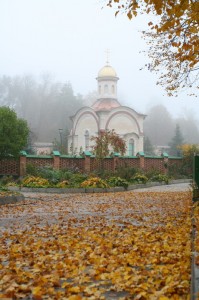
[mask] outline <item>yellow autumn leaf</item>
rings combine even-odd
[[[73,295],[66,298],[69,300],[80,300],[83,298],[81,296],[77,295]]]
[[[36,286],[38,287],[34,287],[32,290],[33,299],[36,300],[41,300],[42,298],[42,294],[43,294],[40,286]]]
[[[70,287],[66,290],[70,293],[75,293],[76,294],[80,292],[81,291],[80,288],[81,287],[75,286],[74,287]]]

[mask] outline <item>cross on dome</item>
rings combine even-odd
[[[110,51],[110,49],[106,49],[105,54],[106,52],[106,64],[109,65]]]

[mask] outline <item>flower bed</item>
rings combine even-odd
[[[21,179],[14,180],[13,178],[8,176],[2,179],[0,183],[10,190],[15,191],[24,191],[22,192],[31,191],[35,191],[61,193],[65,193],[98,192],[100,191],[105,192],[114,191],[132,190],[138,187],[152,186],[162,184],[167,184],[170,182],[170,178],[164,174],[159,174],[156,172],[151,172],[147,174],[143,174],[142,172],[124,172],[120,174],[124,176],[118,176],[118,172],[110,174],[104,173],[100,175],[93,174],[89,174],[75,173],[69,170],[54,170],[48,167],[39,168],[30,174],[25,177]]]

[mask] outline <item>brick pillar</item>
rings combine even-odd
[[[84,167],[84,169],[86,173],[90,173],[90,156],[85,156]]]
[[[137,154],[138,158],[139,156],[140,162],[139,168],[143,170],[144,170],[145,166],[145,161],[144,152],[138,152]]]
[[[53,151],[53,168],[55,169],[59,169],[60,167],[60,152],[58,151]]]
[[[114,153],[113,160],[113,172],[115,172],[117,168],[118,164],[118,160],[120,155],[119,153]]]
[[[91,153],[88,151],[84,151],[83,155],[84,153],[84,169],[85,173],[90,173],[91,165],[91,159],[90,161]]]
[[[25,176],[26,174],[26,169],[27,153],[25,151],[21,151],[20,155],[20,159],[19,174],[20,178],[21,176]]]

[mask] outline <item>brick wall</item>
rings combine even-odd
[[[50,166],[55,169],[69,169],[71,170],[89,173],[100,169],[100,162],[93,157],[88,153],[83,157],[78,157],[64,156],[60,155],[58,151],[55,151],[54,155],[50,156],[35,156],[27,155],[23,153],[19,160],[9,159],[0,161],[0,175],[13,175],[24,176],[26,173],[26,168],[28,164],[38,167]],[[154,157],[145,157],[143,153],[135,157],[113,157],[105,158],[102,165],[103,170],[114,172],[117,168],[124,167],[129,167],[146,171],[153,169],[159,170],[159,172],[163,173],[167,173],[168,169],[168,166],[172,166],[177,169],[182,163],[182,159],[176,158],[169,158],[168,156]]]
[[[129,157],[125,157],[123,158],[119,158],[117,164],[117,166],[118,168],[123,167],[128,167],[137,169],[140,168],[140,159],[137,157],[132,157],[134,158]]]
[[[180,167],[182,163],[182,159],[178,158],[169,158],[168,162],[168,166],[171,166]]]
[[[0,175],[11,175],[15,176],[19,175],[19,169],[20,163],[19,165],[19,160],[9,159],[3,159],[5,160],[0,160]]]
[[[64,157],[60,156],[60,160],[59,167],[61,169],[68,169],[72,170],[76,171],[75,170],[79,171],[84,172],[84,163],[85,159],[83,158],[66,157]]]
[[[91,173],[97,170],[101,169],[111,171],[113,172],[114,170],[114,159],[112,158],[105,158],[103,162],[101,162],[98,160],[97,160],[93,157],[91,158],[90,159],[90,171]]]
[[[29,164],[33,165],[37,167],[43,167],[47,166],[49,167],[53,167],[53,160],[52,156],[51,158],[46,158],[45,156],[43,157],[27,157],[26,161],[26,165]]]
[[[182,159],[171,157],[170,159],[169,157],[168,164],[168,168],[171,174],[175,175],[174,176],[178,174],[178,168],[180,167],[182,163]],[[191,170],[186,170],[186,172],[191,174],[192,172],[192,167]]]
[[[145,157],[144,160],[144,167],[145,171],[150,171],[152,169],[156,169],[160,171],[161,173],[165,173],[165,163],[166,163],[164,158],[162,157],[156,157],[152,158],[148,157]]]

